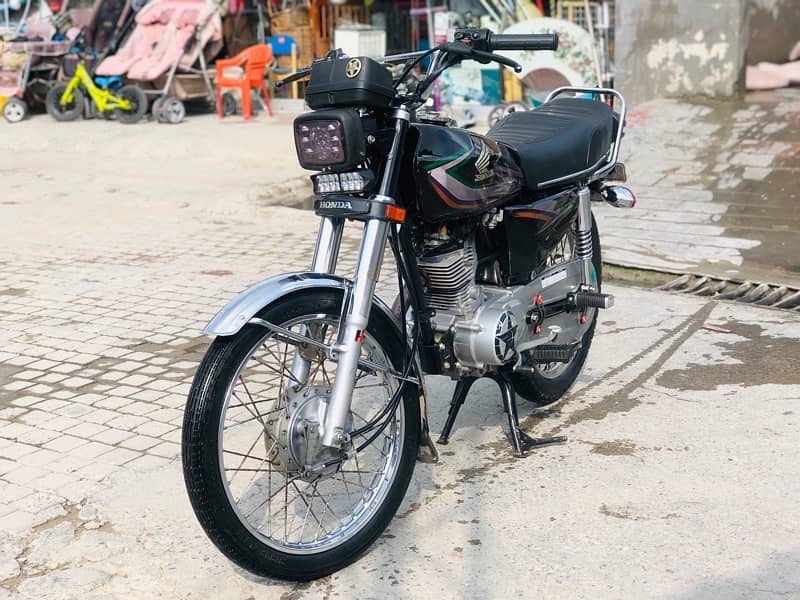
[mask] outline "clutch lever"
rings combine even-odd
[[[307,68],[308,69],[302,69],[293,74],[286,77],[275,82],[274,86],[278,89],[286,85],[293,82],[304,78],[310,75],[311,69]]]

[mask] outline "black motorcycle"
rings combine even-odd
[[[595,329],[598,309],[611,307],[614,298],[601,292],[600,242],[589,203],[596,200],[627,208],[636,202],[631,191],[607,181],[624,181],[624,167],[617,163],[625,116],[624,100],[615,90],[564,88],[554,91],[540,109],[506,115],[484,136],[449,126],[448,121],[421,110],[438,76],[463,60],[494,61],[520,71],[520,65],[494,50],[555,50],[557,35],[497,35],[485,29],[458,30],[453,41],[427,51],[374,59],[331,53],[294,77],[310,77],[305,98],[311,110],[294,121],[296,149],[302,167],[319,171],[313,178],[315,211],[322,219],[310,272],[283,274],[257,284],[233,299],[207,326],[206,333],[216,336],[196,375],[188,398],[183,429],[183,470],[193,509],[212,542],[234,562],[257,575],[303,581],[323,577],[355,561],[383,532],[403,499],[417,460],[436,462],[438,454],[429,432],[426,410],[425,375],[447,375],[458,383],[438,444],[446,444],[457,414],[473,381],[486,376],[499,383],[508,418],[514,455],[563,438],[534,439],[518,429],[517,395],[541,407],[557,402],[575,381],[586,359]],[[365,223],[353,280],[334,275],[346,219]],[[397,267],[399,294],[392,308],[374,295],[388,240]],[[427,59],[425,77],[409,77]]]

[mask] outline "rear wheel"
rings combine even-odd
[[[67,84],[58,84],[48,92],[46,100],[46,108],[48,113],[56,120],[61,122],[72,121],[81,116],[84,110],[85,98],[84,94],[80,88],[75,88],[72,92],[72,97],[69,102],[62,103],[62,98],[67,88]]]
[[[234,336],[217,338],[206,355],[193,382],[185,412],[182,443],[184,477],[194,512],[211,540],[229,559],[253,573],[280,579],[309,580],[325,576],[352,563],[378,538],[393,516],[405,494],[415,464],[419,435],[419,403],[411,386],[406,385],[399,405],[383,431],[354,432],[378,416],[398,387],[398,380],[384,371],[359,369],[347,426],[353,434],[351,452],[342,462],[319,469],[314,424],[323,418],[337,365],[311,347],[301,350],[310,363],[308,381],[301,384],[292,374],[292,360],[298,348],[259,324],[248,324]],[[290,296],[262,309],[257,317],[329,344],[335,342],[343,294],[326,290]],[[390,320],[380,314],[371,315],[361,355],[371,362],[401,370],[403,346]]]
[[[555,363],[536,365],[533,372],[515,372],[511,375],[515,393],[542,408],[549,406],[560,400],[574,383],[581,371],[588,355],[595,331],[598,313],[598,309],[590,309],[591,313],[586,315],[591,319],[591,324],[583,336],[580,348],[568,363]],[[574,232],[569,231],[552,252],[547,267],[572,259],[573,246],[572,241]],[[596,224],[593,218],[592,227],[592,260],[595,270],[597,291],[600,291],[602,280],[602,266],[599,236]]]
[[[116,94],[121,98],[128,101],[131,107],[130,110],[115,109],[117,118],[121,123],[128,124],[134,124],[141,120],[147,112],[148,105],[146,96],[143,90],[139,87],[135,85],[125,85]]]

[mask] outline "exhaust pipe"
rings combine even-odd
[[[600,192],[602,197],[608,204],[617,208],[633,208],[636,203],[636,198],[633,192],[629,189],[623,186],[615,185],[605,186]]]

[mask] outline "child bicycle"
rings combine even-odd
[[[114,114],[119,121],[126,124],[137,123],[146,114],[148,103],[144,93],[137,85],[125,85],[115,92],[98,87],[82,61],[77,65],[74,75],[68,82],[55,85],[49,92],[46,99],[47,112],[57,121],[73,121],[84,113],[87,93],[97,113],[105,115]]]

